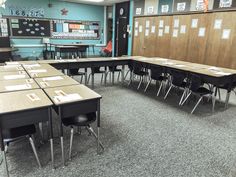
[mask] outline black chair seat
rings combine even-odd
[[[209,94],[213,94],[211,93],[213,92],[208,89],[204,87],[200,87],[195,91],[193,92],[200,94],[201,96]]]
[[[112,72],[121,72],[122,70],[123,69],[119,69],[116,67],[109,67],[109,71]]]
[[[95,67],[94,69],[93,67],[93,72],[96,73],[105,73],[107,71],[103,70],[100,70],[100,67]]]
[[[24,126],[15,128],[7,129],[3,129],[3,139],[12,139],[24,136],[29,135],[36,133],[36,130],[35,125],[26,125],[28,126]]]
[[[149,74],[148,72],[144,71],[140,70],[142,71],[134,72],[134,74],[141,76],[145,76]]]
[[[153,75],[150,77],[154,80],[161,81],[167,80],[167,77],[165,76],[157,76],[157,77],[154,75]]]
[[[85,73],[83,72],[81,72],[77,69],[70,69],[69,72],[71,75],[85,75]]]
[[[91,113],[83,115],[76,116],[67,118],[63,118],[62,121],[62,123],[66,126],[87,126],[95,121],[96,121],[96,113],[94,112],[95,113]]]

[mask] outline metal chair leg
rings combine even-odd
[[[183,106],[188,99],[192,93],[191,91],[190,91],[184,100],[183,102],[182,100],[181,106]]]
[[[9,173],[8,166],[7,162],[6,155],[5,151],[2,151],[2,154],[5,166],[6,176],[9,177],[10,176]]]
[[[220,88],[218,88],[218,91],[219,99],[221,102],[221,95]]]
[[[165,99],[166,99],[169,93],[173,86],[174,85],[171,85],[168,90],[164,98]]]
[[[152,80],[153,79],[150,79],[145,88],[144,92],[146,92]]]
[[[91,132],[91,133],[97,140],[97,135],[91,126],[88,126],[86,127],[89,132]],[[99,144],[102,149],[104,150],[105,149],[104,146],[100,140],[99,139]]]
[[[85,75],[81,75],[81,78],[80,83],[84,82],[83,81],[83,76]]]
[[[163,83],[162,80],[158,90],[157,95],[158,97],[163,86]]]
[[[104,74],[102,73],[101,81],[101,85],[103,83],[103,79],[104,75],[103,77]]]
[[[139,84],[137,88],[138,91],[143,81],[143,76],[140,76],[140,80]]]
[[[130,74],[130,80],[128,84],[129,85],[132,83],[134,76],[133,70]]]
[[[33,151],[37,162],[39,167],[41,168],[42,167],[37,153],[34,142],[33,138],[32,137],[34,136],[30,135],[32,136],[29,136],[29,140]]]
[[[72,158],[72,146],[73,142],[74,130],[73,125],[71,128],[70,144],[69,153],[69,160],[73,159]]]
[[[227,91],[227,93],[225,103],[225,109],[229,108],[228,107],[229,100],[231,92],[232,91]]]
[[[44,137],[43,128],[43,123],[41,122],[37,125],[39,125],[39,129],[41,138],[42,138],[42,143],[44,141]]]
[[[90,73],[87,80],[87,84],[89,84],[90,79],[91,75],[91,73]]]
[[[132,71],[128,70],[125,75],[124,78],[125,81],[126,79],[128,75],[128,74]]]
[[[200,98],[196,104],[191,112],[192,115],[193,113],[203,98],[203,96],[201,97]]]
[[[187,89],[185,89],[180,100],[179,105],[180,106],[182,102],[187,91]]]

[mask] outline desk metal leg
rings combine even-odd
[[[87,85],[88,74],[87,73],[87,68],[85,68],[85,85]]]
[[[212,98],[212,113],[216,112],[215,111],[215,105],[217,93],[217,89],[218,90],[216,86],[215,88],[215,92],[211,95],[213,95]]]
[[[91,68],[92,69],[91,73],[92,77],[92,89],[94,89],[94,70],[95,69]]]
[[[125,73],[124,75],[125,69],[125,65],[122,65],[122,74],[121,72],[122,78],[122,86],[124,84],[125,76],[124,77]]]
[[[48,109],[49,119],[49,128],[48,126],[49,130],[50,142],[51,156],[52,165],[52,169],[55,169],[54,162],[54,153],[53,138],[53,133],[52,118],[52,113],[51,108]]]
[[[100,154],[100,100],[98,100],[97,109],[97,154]]]
[[[107,83],[107,75],[108,71],[107,73],[107,67],[105,65],[105,71],[104,84],[106,87]]]
[[[63,166],[65,166],[65,159],[64,150],[64,146],[63,131],[62,119],[61,112],[61,108],[59,105],[59,111],[58,109],[59,113],[60,128],[60,136],[61,146],[62,160]]]
[[[6,174],[7,177],[9,177],[8,165],[7,162],[5,148],[3,140],[2,131],[0,127],[0,140],[1,150],[4,162],[5,166]]]
[[[115,71],[115,67],[113,67],[112,72],[112,85],[114,85],[114,80],[115,74],[114,69]]]

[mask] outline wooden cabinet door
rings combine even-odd
[[[144,33],[145,27],[143,21],[144,23],[144,19],[142,18],[135,18],[134,21],[133,27],[134,25],[133,32],[133,50],[132,55],[135,56],[143,56],[144,54]]]

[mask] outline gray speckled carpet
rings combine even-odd
[[[61,161],[59,139],[55,138],[55,150],[56,170],[52,172],[50,164],[50,157],[49,142],[43,145],[37,144],[39,147],[38,151],[40,159],[43,165],[42,169],[38,168],[29,144],[27,140],[11,144],[7,156],[11,176],[18,177],[94,177],[98,176],[113,177],[178,177],[236,177],[236,114],[236,95],[232,94],[230,107],[226,112],[222,103],[217,102],[215,114],[211,114],[211,104],[207,102],[201,104],[194,115],[189,114],[195,102],[191,101],[183,107],[178,106],[179,97],[177,92],[171,92],[170,96],[165,101],[162,94],[157,98],[154,84],[151,86],[147,93],[143,93],[143,87],[141,91],[136,91],[137,83],[130,87],[117,85],[104,87],[99,84],[99,79],[97,78],[95,91],[101,94],[103,97],[101,104],[101,118],[102,122],[101,135],[101,139],[105,147],[105,152],[101,155],[96,155],[96,142],[94,138],[88,135],[87,131],[83,130],[81,135],[76,135],[74,140],[73,149],[73,157],[72,161],[67,161],[67,166],[62,168]],[[65,142],[66,156],[68,159],[69,136],[69,132],[67,128],[65,135]],[[4,176],[4,165],[0,165],[0,177]],[[57,126],[54,126],[55,135],[57,135]],[[55,116],[54,121],[56,125],[57,118]]]

